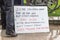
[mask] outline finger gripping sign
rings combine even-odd
[[[45,32],[49,32],[49,28],[48,15],[47,6],[14,6],[14,15],[15,27],[15,32],[18,33],[32,33]]]

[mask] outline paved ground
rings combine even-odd
[[[60,29],[59,31],[60,26],[54,25],[50,25],[50,32],[48,33],[40,33],[28,34],[20,34],[16,37],[10,37],[6,36],[5,31],[4,29],[2,32],[2,37],[1,35],[2,40],[59,40],[60,38],[60,33],[59,35],[60,31]]]
[[[1,24],[0,27],[0,40],[2,40],[1,33],[2,29],[1,31]]]

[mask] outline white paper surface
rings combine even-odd
[[[15,26],[15,32],[18,33],[31,33],[44,32],[49,32],[49,28],[48,15],[47,7],[45,6],[14,6],[14,14]]]

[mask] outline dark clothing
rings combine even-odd
[[[24,4],[24,0],[14,0],[14,5],[19,5],[23,6]]]
[[[23,2],[23,0],[0,0],[1,14],[2,12],[1,16],[2,24],[2,28],[5,29],[5,28],[8,29],[10,28],[6,26],[10,26],[12,25],[13,26],[14,25],[13,22],[14,17],[13,19],[13,14],[14,10],[13,12],[13,6],[16,5],[24,5]],[[13,27],[11,27],[11,28],[12,28]]]
[[[14,5],[21,5],[21,0],[14,0]]]
[[[1,14],[2,14],[2,23],[4,24],[5,23],[6,26],[6,32],[8,34],[12,32],[12,29],[14,31],[15,28],[14,28],[14,10],[13,9],[14,8],[14,0],[0,0],[1,4],[0,6],[1,6],[1,11],[2,13]],[[4,20],[6,20],[6,22]],[[3,22],[4,21],[4,22]]]
[[[14,6],[14,0],[6,0],[5,4],[6,2],[5,6],[6,4],[6,11],[5,9],[6,15],[6,32],[8,33],[9,31],[9,34],[12,29],[14,32],[15,27],[14,29],[14,8],[13,10]]]
[[[0,0],[1,13],[2,17],[1,16],[2,20],[2,26],[4,24],[5,27],[6,25],[6,34],[8,35],[12,33],[13,35],[15,31],[14,20],[14,5],[22,5],[24,3],[20,3],[24,1],[22,0]]]
[[[1,10],[1,19],[2,29],[6,29],[6,17],[5,8],[3,0],[0,0],[0,4]]]

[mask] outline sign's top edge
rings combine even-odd
[[[16,7],[48,7],[46,6],[13,6]]]

